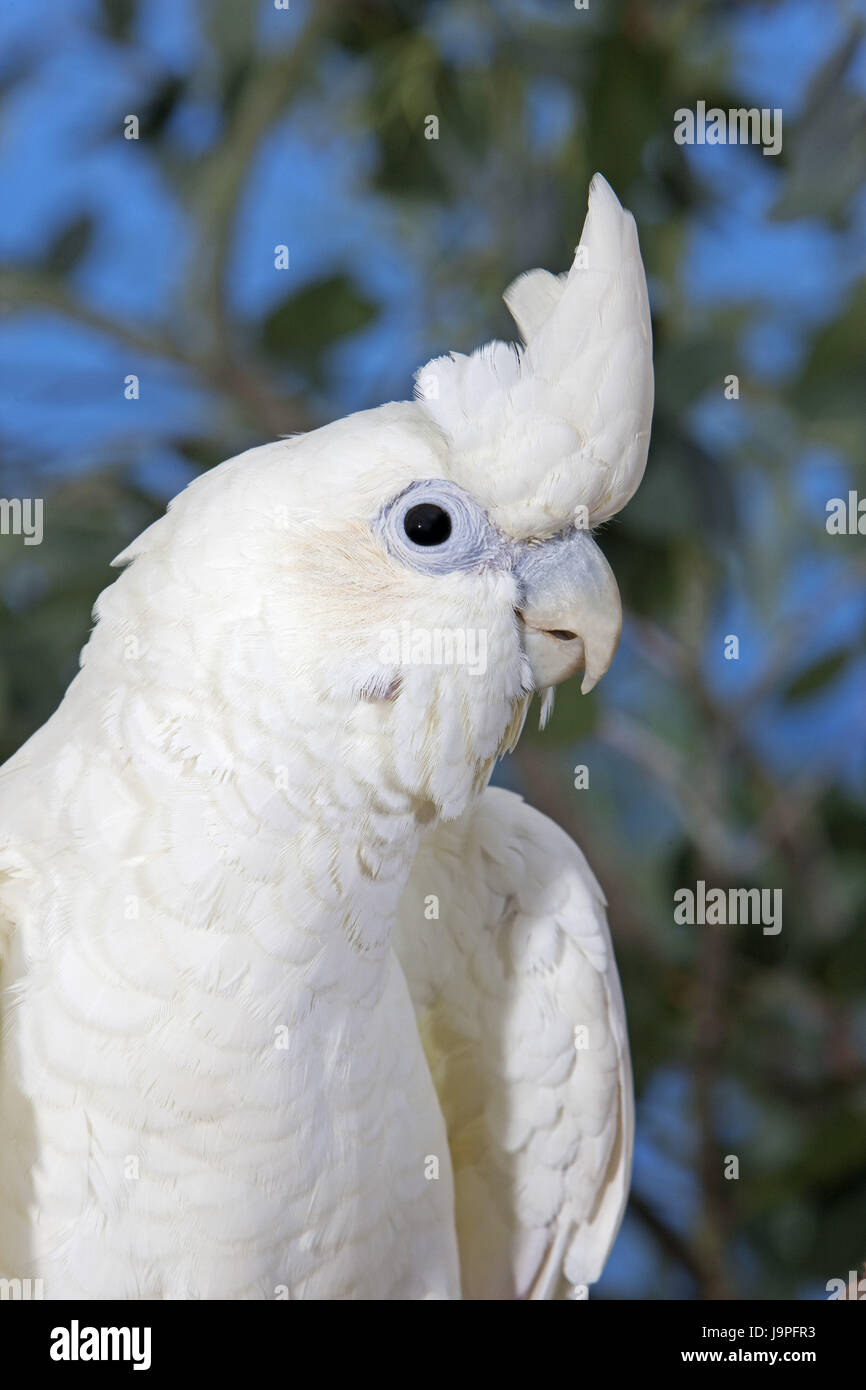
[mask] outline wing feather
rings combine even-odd
[[[599,1278],[618,1229],[628,1192],[633,1136],[632,1086],[624,1008],[606,920],[604,896],[578,847],[558,826],[508,791],[490,788],[460,820],[439,824],[422,845],[401,908],[396,950],[408,980],[433,1078],[446,1120],[456,1188],[456,1214],[465,1299],[554,1298]]]

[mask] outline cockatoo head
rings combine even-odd
[[[523,346],[493,343],[471,355],[436,359],[417,374],[417,400],[365,411],[304,436],[252,451],[206,474],[173,503],[169,513],[118,559],[137,561],[114,589],[129,581],[152,602],[155,587],[169,622],[186,628],[175,654],[206,701],[208,675],[218,673],[220,703],[250,707],[275,729],[281,704],[294,738],[299,728],[332,746],[336,757],[362,757],[369,777],[441,815],[457,815],[487,779],[497,755],[517,740],[530,699],[582,669],[584,691],[591,689],[613,660],[622,616],[615,580],[590,530],[622,508],[641,480],[646,460],[652,404],[651,336],[646,288],[634,222],[598,175],[590,190],[589,210],[572,270],[558,278],[538,269],[518,279],[504,295],[523,338]]]

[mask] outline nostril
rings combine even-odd
[[[549,629],[544,632],[557,640],[565,642],[576,640],[577,634],[569,630],[553,629]]]

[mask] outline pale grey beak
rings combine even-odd
[[[552,687],[583,669],[582,693],[588,693],[610,666],[619,641],[622,613],[619,592],[612,570],[591,535],[586,530],[574,530],[542,543],[522,543],[513,569],[519,586],[518,614],[523,627],[523,642],[538,690]]]

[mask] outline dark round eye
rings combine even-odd
[[[449,538],[452,528],[451,517],[445,509],[438,505],[430,503],[422,503],[410,508],[406,513],[403,524],[406,535],[416,545],[427,547],[442,545]]]

